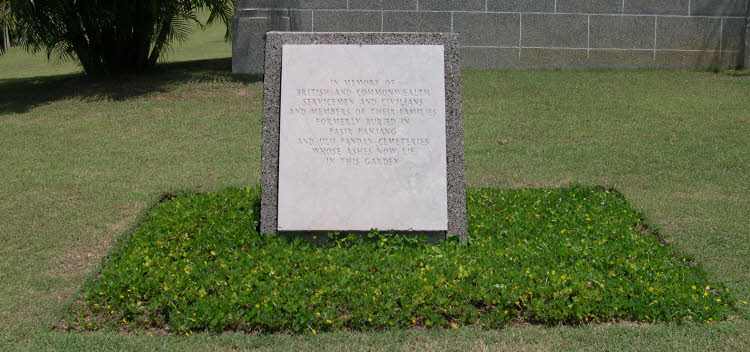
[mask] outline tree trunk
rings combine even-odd
[[[9,50],[10,46],[9,30],[7,24],[6,24],[3,29],[3,47],[5,51]]]
[[[155,66],[166,43],[173,16],[171,14],[165,16],[162,21],[163,21],[162,25],[155,39],[154,44],[147,65],[148,68],[152,68]]]

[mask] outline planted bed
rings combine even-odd
[[[447,328],[468,325],[496,328],[512,323],[571,324],[611,321],[662,322],[670,321],[708,323],[726,318],[734,308],[732,294],[720,283],[710,283],[700,266],[661,242],[657,231],[614,190],[573,186],[560,189],[525,189],[519,190],[469,189],[467,199],[469,235],[467,246],[450,239],[437,245],[421,239],[372,231],[368,236],[337,236],[326,245],[316,245],[300,239],[259,235],[259,188],[227,189],[211,194],[181,194],[168,197],[146,212],[134,230],[122,237],[102,266],[102,271],[86,283],[83,296],[72,308],[67,328],[78,330],[166,331],[176,333],[235,331],[309,333],[336,330],[374,330],[392,328]]]

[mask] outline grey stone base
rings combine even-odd
[[[290,19],[288,11],[260,10],[245,10],[243,11],[237,11],[236,15],[232,22],[232,33],[233,37],[232,56],[232,71],[236,73],[263,73],[265,33],[273,30],[286,31],[290,30]]]

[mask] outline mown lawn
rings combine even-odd
[[[100,80],[84,78],[72,73],[74,66],[52,66],[15,49],[0,59],[0,266],[0,349],[114,350],[131,349],[169,350],[255,348],[263,350],[394,350],[446,350],[481,349],[573,350],[586,348],[598,350],[750,350],[750,310],[746,304],[734,318],[715,324],[606,324],[577,327],[512,326],[501,330],[464,329],[326,333],[312,336],[225,334],[221,335],[159,336],[104,333],[67,333],[53,330],[87,276],[94,272],[119,235],[129,228],[141,210],[167,191],[215,191],[229,186],[244,187],[258,184],[260,175],[260,127],[262,86],[257,77],[228,74],[228,44],[221,42],[221,29],[199,34],[171,56],[172,61],[212,60],[164,65],[155,75]],[[645,212],[672,246],[703,264],[710,280],[724,282],[742,302],[750,299],[750,77],[719,73],[659,71],[489,72],[464,72],[465,130],[468,186],[506,188],[565,186],[572,182],[618,188],[637,209]]]

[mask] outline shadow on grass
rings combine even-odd
[[[19,113],[25,113],[37,106],[56,101],[74,98],[85,100],[109,100],[120,101],[155,93],[166,92],[169,86],[184,83],[221,82],[255,83],[263,80],[260,74],[232,74],[231,69],[231,58],[221,58],[219,59],[201,60],[160,64],[150,72],[142,74],[93,77],[77,74],[11,79],[0,79],[0,111]]]

